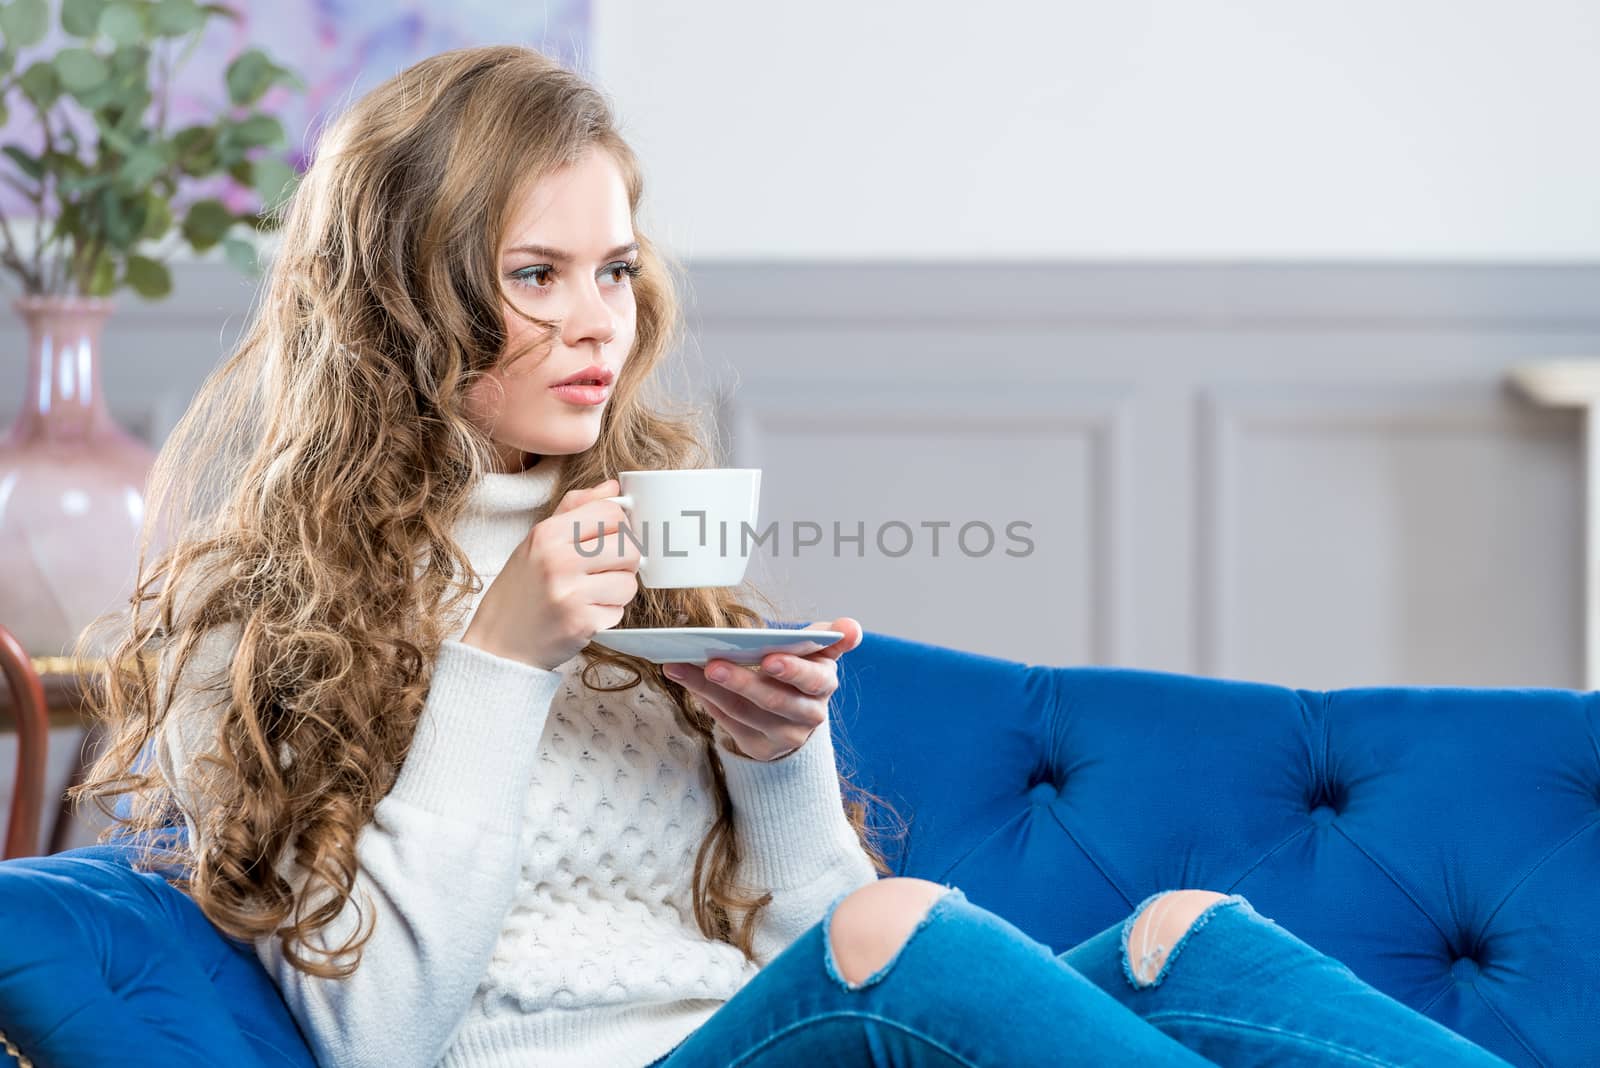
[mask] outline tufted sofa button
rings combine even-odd
[[[1459,981],[1470,982],[1476,979],[1480,973],[1480,966],[1475,960],[1469,957],[1463,957],[1454,961],[1450,969],[1452,973]]]
[[[1320,826],[1326,826],[1332,823],[1338,814],[1331,805],[1321,804],[1309,811],[1309,817]]]
[[[1047,805],[1054,801],[1059,795],[1059,789],[1053,782],[1045,781],[1034,784],[1027,793],[1031,803],[1035,805]]]

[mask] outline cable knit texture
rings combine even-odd
[[[608,693],[584,685],[579,656],[549,672],[459,642],[477,605],[472,598],[441,648],[416,736],[396,783],[358,839],[357,900],[322,935],[332,946],[365,923],[374,925],[359,970],[348,980],[313,979],[287,965],[274,938],[256,947],[322,1065],[529,1066],[544,1068],[641,1068],[673,1048],[844,895],[877,877],[844,812],[831,736],[826,722],[797,751],[767,764],[720,749],[744,858],[740,878],[774,893],[755,936],[756,965],[731,945],[706,938],[694,920],[691,881],[696,852],[715,819],[714,785],[702,742],[677,724],[669,696],[642,685]],[[484,476],[455,532],[487,589],[554,488],[561,458],[548,456],[527,471]],[[156,758],[195,821],[181,785],[194,757],[214,738],[214,718],[180,691]],[[236,635],[220,631],[201,644],[196,671],[219,670]],[[288,855],[279,867],[292,882],[300,877]],[[602,686],[626,677],[606,666]]]

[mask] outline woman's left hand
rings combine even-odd
[[[838,687],[838,658],[859,645],[864,634],[859,623],[848,616],[825,623],[812,623],[801,630],[821,629],[840,631],[844,636],[822,650],[803,656],[781,653],[768,654],[756,667],[718,659],[709,660],[704,668],[686,663],[663,664],[664,673],[690,691],[734,743],[733,752],[763,762],[774,761],[799,749],[826,719],[829,700]]]

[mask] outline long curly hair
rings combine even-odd
[[[357,836],[393,783],[410,746],[451,610],[485,587],[450,532],[478,478],[496,469],[493,442],[467,418],[467,392],[487,371],[545,345],[555,325],[527,316],[504,298],[497,263],[512,208],[539,178],[597,146],[613,155],[626,181],[639,247],[636,336],[591,449],[565,458],[558,484],[533,521],[545,519],[568,490],[592,486],[622,470],[717,465],[694,410],[671,411],[645,387],[683,333],[672,262],[637,228],[641,172],[602,95],[581,77],[528,47],[492,46],[447,51],[411,66],[360,98],[324,130],[304,180],[279,213],[280,245],[234,352],[212,372],[160,451],[149,481],[133,594],[82,632],[75,653],[100,663],[79,679],[107,740],[73,799],[92,800],[111,821],[101,836],[146,843],[149,855],[222,932],[251,941],[277,935],[286,958],[305,973],[336,978],[354,971],[371,928],[326,951],[313,938],[353,897]],[[581,652],[585,683],[602,662],[625,668],[627,682],[670,694],[679,721],[701,737],[715,784],[716,820],[697,853],[693,876],[694,917],[706,936],[734,944],[751,960],[754,926],[771,893],[736,884],[740,853],[712,718],[654,664],[589,643]],[[193,843],[172,844],[184,809],[147,752],[174,705],[175,686],[205,635],[223,626],[238,633],[216,685],[218,723],[204,774],[182,785],[200,819]],[[750,601],[772,604],[748,583],[736,588],[639,589],[620,626],[763,626]],[[890,873],[866,816],[869,802],[884,802],[841,776],[847,814],[879,874]],[[508,353],[507,310],[541,327],[525,352]],[[302,881],[292,887],[277,866],[292,854]]]

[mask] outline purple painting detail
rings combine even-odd
[[[480,44],[515,43],[538,48],[577,71],[590,73],[590,0],[538,0],[512,5],[499,0],[445,0],[374,3],[364,0],[230,0],[241,19],[211,18],[204,36],[179,67],[168,97],[167,132],[216,116],[226,102],[224,71],[233,58],[250,47],[261,48],[270,58],[294,71],[306,84],[303,92],[274,87],[260,104],[284,125],[288,146],[283,158],[301,172],[326,121],[374,86],[422,58],[454,48]],[[252,210],[260,202],[254,193],[226,178],[203,182],[189,179],[178,199],[182,205],[205,196],[220,196],[237,211]],[[43,141],[36,117],[17,94],[0,140],[36,152]],[[13,219],[31,217],[32,206],[8,186],[0,185],[0,210]],[[62,47],[65,38],[55,26],[44,44],[22,51],[24,63]],[[80,136],[88,136],[93,124],[70,102],[63,105]]]

